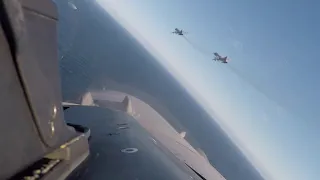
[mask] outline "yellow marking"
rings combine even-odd
[[[81,135],[75,138],[64,144],[59,147],[63,149],[64,148],[65,148],[70,145],[77,141],[82,137],[85,135],[83,134],[81,134]]]

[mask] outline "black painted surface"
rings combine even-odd
[[[65,118],[68,123],[79,123],[88,127],[91,129],[90,152],[90,156],[87,162],[81,167],[81,171],[76,172],[68,179],[86,179],[99,180],[103,179],[132,180],[176,180],[201,179],[190,169],[176,158],[159,143],[154,144],[149,135],[133,118],[124,113],[103,108],[93,107],[71,107],[65,111]],[[120,151],[126,148],[137,148],[138,152],[129,154]],[[117,129],[121,126],[129,127],[125,129]]]

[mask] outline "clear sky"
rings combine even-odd
[[[242,1],[216,0],[97,0],[104,7],[127,29],[187,86],[201,103],[207,106],[207,110],[215,116],[217,120],[235,142],[252,162],[268,179],[287,180],[301,179],[308,180],[315,180],[320,178],[320,85],[319,81],[320,59],[317,55],[320,51],[320,2],[315,0],[268,0],[248,0]],[[211,52],[218,52],[222,55],[228,55],[231,60],[228,65],[211,61]],[[187,38],[194,46],[189,43],[182,37],[171,34],[175,27],[181,28],[188,32]]]

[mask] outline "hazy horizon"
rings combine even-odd
[[[293,3],[286,1],[255,2],[205,1],[200,2],[175,0],[153,1],[142,0],[132,1],[98,0],[99,3],[147,49],[187,87],[195,97],[217,121],[251,161],[262,173],[268,179],[316,179],[319,175],[317,168],[320,164],[320,156],[317,152],[320,148],[320,144],[316,140],[319,135],[318,130],[320,125],[316,119],[320,118],[317,108],[320,101],[320,95],[317,93],[320,87],[314,79],[318,73],[319,64],[317,52],[320,41],[318,20],[320,3],[306,3],[300,0]],[[230,63],[226,65],[212,62],[211,52],[218,52],[231,58]],[[189,43],[182,38],[171,34],[174,28],[181,28],[189,32],[187,36]],[[307,56],[307,63],[300,59]]]
[[[106,13],[101,12],[102,10],[93,6],[87,1],[78,1],[74,3],[75,7],[61,1],[59,4],[59,52],[61,59],[60,64],[61,68],[63,95],[63,100],[78,101],[79,97],[91,89],[109,89],[117,90],[115,82],[127,88],[122,88],[123,92],[128,93],[138,98],[142,98],[147,103],[159,112],[170,124],[179,128],[179,122],[183,125],[188,134],[186,138],[196,148],[201,148],[207,155],[211,163],[221,173],[228,179],[235,180],[239,178],[250,180],[256,180],[261,178],[254,168],[242,155],[238,148],[233,144],[208,113],[193,99],[187,91],[186,87],[179,85],[183,83],[177,81],[177,77],[173,78],[167,71],[173,72],[173,69],[163,68],[156,59],[128,34]]]

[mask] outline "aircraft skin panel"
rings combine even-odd
[[[51,0],[0,0],[0,19],[1,23],[0,34],[0,40],[1,48],[0,55],[1,63],[0,67],[1,71],[6,76],[1,76],[1,92],[0,99],[3,103],[0,112],[1,115],[0,128],[2,135],[0,141],[1,151],[0,167],[1,165],[0,179],[14,178],[16,176],[30,176],[29,170],[34,168],[33,164],[42,160],[48,154],[59,148],[61,145],[80,134],[69,130],[63,120],[63,112],[61,104],[61,95],[60,80],[57,57],[57,47],[56,18],[56,8]],[[75,149],[70,146],[68,149],[72,152],[71,159],[64,161],[66,169],[71,169],[67,166],[77,159],[72,157],[75,155],[84,155],[89,152],[87,147],[88,141],[85,139],[78,143],[74,143]]]
[[[0,79],[0,100],[2,103],[0,110],[1,117],[0,126],[0,132],[2,133],[0,141],[0,152],[1,156],[0,161],[0,179],[5,179],[13,175],[14,173],[38,158],[39,155],[44,153],[43,145],[38,137],[38,134],[34,125],[33,120],[26,101],[24,97],[23,91],[17,75],[7,41],[2,27],[0,27],[0,70],[1,74]]]
[[[170,179],[175,180],[180,179],[184,180],[193,179],[202,179],[189,168],[185,164],[179,160],[160,143],[154,143],[153,138],[150,134],[137,123],[135,119],[125,113],[104,108],[96,107],[89,107],[73,106],[65,111],[65,120],[69,123],[74,123],[83,125],[91,129],[91,138],[89,142],[90,146],[90,156],[87,163],[82,166],[80,170],[74,172],[68,179],[90,179],[94,180],[107,179],[113,179],[126,180],[130,179],[149,180],[149,179],[156,180]],[[138,151],[131,153],[126,153],[125,148],[136,148]]]
[[[10,32],[10,36],[11,50],[15,66],[24,94],[33,117],[33,120],[42,141],[46,148],[55,148],[60,144],[74,136],[67,129],[64,124],[61,103],[61,92],[58,56],[57,53],[57,10],[55,4],[50,0],[25,0],[21,1],[15,0],[1,0],[4,9],[2,19],[7,19],[6,28],[6,33]]]

